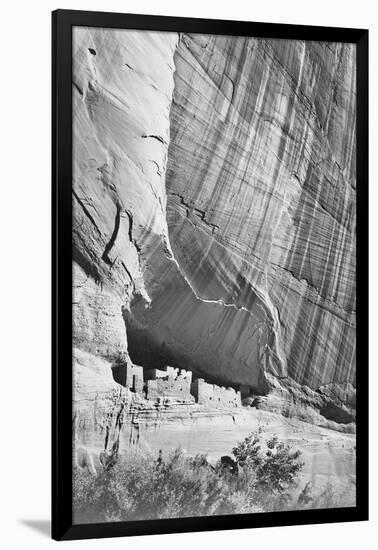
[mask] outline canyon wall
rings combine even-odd
[[[236,387],[242,385],[262,395],[275,386],[270,377],[295,384],[295,389],[305,386],[352,405],[355,380],[355,50],[350,45],[114,30],[75,28],[73,35],[74,66],[73,77],[73,253],[74,265],[73,320],[74,346],[87,354],[100,357],[112,365],[132,361],[148,369],[169,365],[190,370],[210,381]],[[86,361],[86,376],[90,377],[90,361]]]
[[[165,206],[166,202],[165,173],[169,136],[169,116],[173,87],[174,55],[178,35],[95,29],[73,28],[73,281],[73,325],[74,345],[91,353],[115,361],[120,357],[127,357],[127,337],[122,311],[129,306],[131,299],[140,299],[146,307],[151,302],[145,286],[145,272],[154,268],[148,261],[150,250],[168,240]]]
[[[228,368],[239,382],[251,382],[251,365],[315,388],[337,385],[346,400],[355,381],[355,126],[356,117],[355,50],[354,45],[191,35],[183,35],[175,55],[176,74],[171,115],[171,137],[166,181],[170,238],[175,257],[199,296],[234,305],[213,328],[209,344],[228,356]],[[247,310],[251,324],[246,320],[239,326],[240,312],[234,308]],[[240,345],[247,353],[237,356]],[[233,346],[227,340],[230,334],[234,337]]]

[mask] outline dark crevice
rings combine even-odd
[[[92,48],[88,48],[88,51],[94,56],[98,55],[97,54],[96,50]]]
[[[112,235],[108,243],[105,248],[102,258],[108,265],[112,265],[112,262],[110,258],[109,259],[109,254],[115,243],[118,233],[120,225],[120,221],[121,209],[119,204],[117,204],[117,210],[115,219],[115,223]]]
[[[160,176],[162,175],[159,164],[154,160],[150,159],[149,160],[148,158],[149,162],[153,163],[156,167],[157,174]]]
[[[125,211],[128,217],[129,221],[129,227],[128,234],[130,242],[134,245],[138,253],[138,255],[141,251],[141,247],[138,244],[136,240],[133,236],[133,217],[131,213],[127,210]]]
[[[149,138],[154,139],[158,141],[164,145],[167,145],[166,141],[160,136],[156,135],[143,135],[140,137],[145,138]]]
[[[229,99],[230,103],[232,103],[234,98],[235,92],[235,83],[233,79],[229,76],[225,74],[224,76],[231,82],[232,87],[231,98]]]
[[[90,220],[95,227],[99,234],[101,235],[101,233],[94,219],[87,208],[86,207],[84,203],[84,200],[80,198],[77,194],[74,189],[72,191],[74,196],[82,208],[85,214]]]
[[[104,445],[104,449],[106,450],[108,445],[109,437],[109,427],[110,426],[106,425],[106,431]]]
[[[124,269],[132,284],[133,289],[135,289],[135,284],[132,276],[130,272],[127,267],[123,261],[121,261],[121,265],[122,265]]]
[[[211,229],[212,233],[219,229],[219,225],[209,222],[206,218],[206,211],[205,211],[193,206],[186,201],[183,196],[177,193],[168,193],[172,196],[176,196],[180,199],[180,203],[186,208],[186,214],[188,218],[192,214],[196,215],[199,218]]]
[[[74,86],[79,93],[79,94],[83,96],[84,95],[83,90],[75,81],[72,81],[73,86]]]

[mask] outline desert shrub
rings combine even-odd
[[[260,463],[257,474],[259,479],[259,484],[266,488],[270,488],[277,492],[281,493],[291,486],[296,482],[298,474],[303,467],[304,463],[298,461],[302,451],[296,450],[292,450],[291,446],[279,441],[277,437],[275,436],[267,441],[267,450]]]
[[[153,475],[154,463],[151,456],[140,453],[135,453],[120,461],[108,470],[102,469],[97,476],[92,476],[85,470],[78,468],[74,471],[74,485],[73,489],[74,501],[74,509],[77,522],[106,521],[118,521],[128,517],[134,513],[138,505],[142,509],[149,495],[149,484]]]
[[[228,475],[211,466],[202,454],[193,458],[185,457],[181,450],[177,449],[162,461],[157,461],[155,457],[138,453],[121,458],[115,466],[108,470],[103,470],[95,477],[83,470],[76,469],[74,479],[74,500],[75,522],[134,520],[151,518],[186,517],[190,516],[238,513],[248,509],[253,505],[243,498],[247,492],[242,479],[233,479]]]
[[[157,457],[150,453],[134,449],[123,455],[113,467],[99,471],[96,477],[84,470],[77,467],[74,472],[74,505],[75,521],[79,523],[88,522],[134,520],[257,512],[290,508],[297,502],[293,496],[297,477],[303,465],[299,460],[300,452],[294,450],[274,437],[263,443],[260,430],[251,434],[231,451],[240,469],[237,476],[219,462],[214,466],[209,463],[205,455],[188,457],[179,449],[166,456]],[[303,498],[299,507],[306,505]]]
[[[256,475],[258,486],[267,490],[271,490],[276,493],[282,493],[295,484],[298,475],[304,464],[298,461],[302,451],[297,450],[293,450],[291,446],[280,441],[277,436],[271,437],[265,444],[266,448],[262,448],[261,433],[261,429],[248,436],[232,450],[234,456],[236,461],[242,468],[254,471]]]
[[[293,502],[298,475],[304,464],[298,460],[302,452],[293,450],[291,446],[280,441],[277,436],[273,436],[264,443],[261,436],[263,430],[259,429],[249,435],[232,450],[236,461],[248,477],[255,475],[254,497],[266,511],[288,509]]]
[[[232,450],[232,454],[233,454],[237,463],[243,468],[258,468],[261,462],[262,457],[261,452],[261,446],[260,435],[262,431],[260,427],[257,431],[250,434]]]

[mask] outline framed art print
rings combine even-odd
[[[367,217],[368,177],[367,30],[57,10],[53,18],[53,538],[66,539],[362,520],[367,519],[368,486],[367,441]]]

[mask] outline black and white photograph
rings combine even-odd
[[[72,318],[73,362],[72,367],[73,523],[79,524],[353,507],[356,503],[356,185],[356,44],[349,43],[75,26],[72,30]]]
[[[378,20],[372,2],[269,0],[265,2],[144,0],[87,0],[32,3],[22,0],[5,4],[1,34],[2,176],[1,212],[2,256],[1,283],[2,353],[1,548],[43,550],[63,541],[66,548],[149,550],[305,550],[370,550],[378,536],[378,452],[377,347],[378,197],[378,110],[372,98],[378,97]]]

